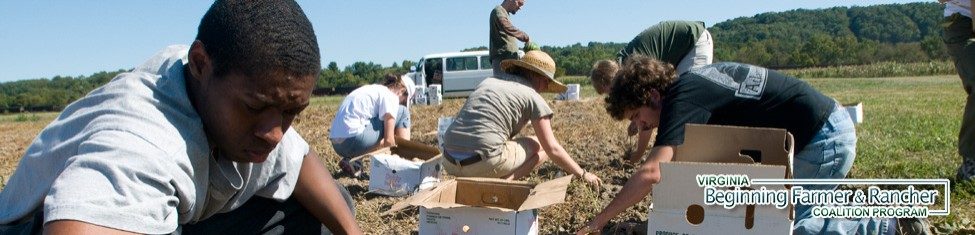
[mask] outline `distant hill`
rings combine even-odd
[[[941,37],[940,21],[942,17],[943,7],[934,1],[922,3],[895,4],[860,7],[840,7],[812,10],[801,9],[774,13],[764,13],[749,17],[742,17],[718,23],[709,28],[716,42],[715,55],[718,59],[750,63],[773,67],[800,67],[863,64],[885,61],[912,62],[948,59]]]
[[[939,26],[943,10],[942,5],[933,2],[879,5],[862,7],[838,7],[812,10],[804,9],[759,14],[748,17],[742,17],[713,24],[709,29],[715,41],[715,56],[717,61],[731,61],[755,64],[775,68],[795,68],[866,64],[889,61],[898,62],[916,62],[949,59],[941,38],[941,30]],[[543,47],[543,50],[550,52],[559,65],[560,73],[570,75],[587,75],[594,60],[615,58],[615,53],[628,42],[604,43],[593,42],[562,47]]]

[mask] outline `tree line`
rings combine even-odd
[[[741,17],[714,24],[708,28],[715,42],[715,61],[733,61],[760,65],[772,68],[803,68],[871,64],[881,62],[895,62],[904,63],[947,60],[948,56],[946,48],[941,40],[941,30],[939,26],[942,16],[942,6],[932,1],[925,3],[893,4],[861,7],[837,7],[813,10],[801,9],[779,12],[758,14],[750,17]],[[109,72],[98,72],[91,75],[74,77],[65,76],[0,83],[0,109],[7,111],[29,111],[58,110],[95,88],[106,83],[124,70]],[[375,83],[387,73],[407,73],[417,61],[405,60],[388,66],[371,62],[356,62],[341,69],[336,62],[329,62],[323,69],[316,83],[316,94],[329,94],[366,84]],[[595,60],[614,59],[617,52],[624,47],[626,42],[590,42],[585,44],[580,43],[564,46],[543,46],[542,50],[550,54],[557,63],[557,76],[574,75],[586,76]],[[480,46],[464,49],[463,51],[487,49]]]

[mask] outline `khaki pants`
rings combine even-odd
[[[952,57],[956,68],[967,96],[961,124],[961,129],[959,133],[958,152],[966,162],[975,162],[975,95],[971,94],[975,91],[975,34],[973,34],[972,23],[971,19],[959,14],[955,14],[945,18],[944,29],[944,41],[947,47],[949,53]]]
[[[460,177],[478,177],[501,178],[509,175],[517,168],[525,164],[526,160],[531,154],[533,155],[538,151],[537,142],[533,137],[523,137],[504,142],[505,143],[499,156],[489,156],[478,162],[465,166],[457,165],[449,161],[443,161],[442,164],[445,171],[449,174]]]

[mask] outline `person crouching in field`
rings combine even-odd
[[[673,159],[675,147],[684,142],[684,126],[689,123],[778,128],[786,129],[794,135],[796,146],[799,151],[794,158],[793,175],[799,179],[844,179],[854,163],[857,138],[853,123],[847,112],[834,100],[824,95],[805,82],[762,67],[736,63],[718,63],[691,70],[678,78],[673,66],[645,56],[633,56],[626,62],[606,99],[606,111],[617,120],[630,120],[642,128],[659,128],[655,143],[647,160],[629,179],[607,207],[580,230],[580,234],[597,231],[615,216],[644,199],[652,190],[652,186],[661,180],[659,164]],[[811,217],[811,205],[796,205],[795,233],[800,234],[884,234],[895,229],[896,219],[820,219]],[[835,185],[803,185],[807,189],[824,190],[834,189]]]
[[[119,75],[106,84],[66,107],[56,120],[43,129],[26,151],[12,177],[0,195],[0,234],[126,234],[130,233],[153,234],[184,233],[188,234],[319,233],[361,233],[353,217],[350,201],[333,180],[317,155],[290,124],[309,104],[311,92],[321,68],[318,44],[311,23],[295,1],[261,0],[217,0],[201,19],[196,39],[190,46],[180,45],[168,47],[131,71]]]
[[[444,134],[444,155],[443,167],[448,174],[464,177],[485,177],[511,179],[519,179],[528,175],[536,168],[550,158],[562,169],[583,179],[590,184],[597,185],[601,182],[597,176],[581,168],[566,152],[555,137],[551,128],[552,110],[538,92],[564,92],[566,87],[554,79],[555,62],[549,55],[539,50],[527,52],[521,59],[508,59],[501,62],[501,69],[505,72],[496,78],[488,78],[481,82],[469,97]],[[527,125],[530,120],[536,136],[523,137],[511,139]]]
[[[591,82],[598,94],[605,94],[609,92],[612,83],[619,69],[619,64],[634,55],[641,55],[656,59],[674,66],[678,76],[685,73],[691,69],[711,64],[713,60],[713,41],[703,22],[695,21],[663,21],[643,31],[627,44],[617,55],[617,60],[600,60],[595,63],[590,73]],[[652,128],[638,130],[635,125],[631,123],[628,129],[628,136],[639,134],[636,149],[627,157],[631,162],[635,162],[645,154],[652,135]]]
[[[411,122],[408,102],[414,90],[414,83],[409,77],[387,74],[382,85],[376,84],[366,85],[356,89],[346,96],[338,109],[331,125],[329,137],[333,148],[342,158],[339,165],[343,172],[354,177],[358,175],[361,169],[360,161],[350,162],[351,158],[361,155],[380,148],[396,146],[395,137],[410,140],[410,128]]]

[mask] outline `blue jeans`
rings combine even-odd
[[[381,117],[373,117],[362,132],[355,136],[338,140],[335,139],[331,140],[333,149],[344,159],[352,158],[364,154],[379,143],[380,139],[385,135],[385,129]],[[408,109],[404,106],[400,105],[395,124],[395,128],[410,128],[411,124],[410,113]]]
[[[853,122],[846,110],[845,111],[838,103],[823,126],[810,142],[794,157],[793,174],[795,179],[841,179],[846,177],[853,165],[856,155],[856,132]],[[835,218],[831,219],[813,218],[811,212],[812,206],[806,205],[796,205],[795,210],[796,219],[794,223],[794,234],[885,234],[891,226],[895,226],[890,219],[871,218],[857,219],[847,219]],[[828,190],[835,189],[837,185],[801,185],[804,189],[817,190]]]

